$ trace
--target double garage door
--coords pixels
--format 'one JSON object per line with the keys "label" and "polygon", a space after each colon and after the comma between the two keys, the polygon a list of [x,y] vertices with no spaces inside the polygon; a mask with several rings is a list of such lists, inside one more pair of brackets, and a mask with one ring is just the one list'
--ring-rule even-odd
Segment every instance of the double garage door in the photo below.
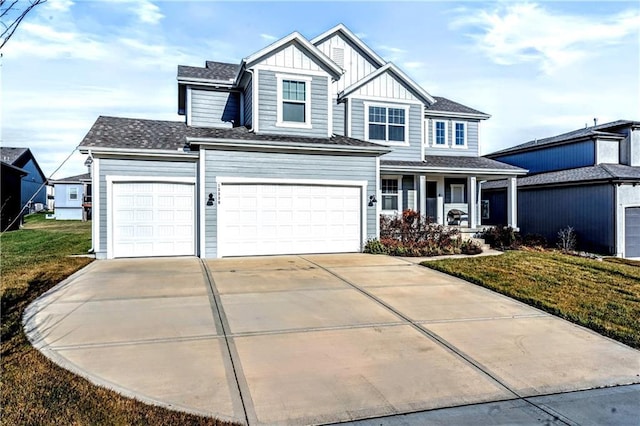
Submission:
{"label": "double garage door", "polygon": [[[204,208],[217,208],[218,216],[217,223],[206,223],[206,227],[217,227],[217,238],[206,232],[210,238],[216,238],[218,257],[229,256],[346,252],[360,252],[362,236],[362,186],[255,184],[221,184],[216,205]],[[113,183],[112,257],[132,257],[196,255],[196,243],[195,185],[190,183],[128,182]]]}
{"label": "double garage door", "polygon": [[362,200],[362,188],[350,186],[261,184],[221,184],[219,197],[218,240],[218,256],[227,256],[346,252],[358,252],[361,246]]}

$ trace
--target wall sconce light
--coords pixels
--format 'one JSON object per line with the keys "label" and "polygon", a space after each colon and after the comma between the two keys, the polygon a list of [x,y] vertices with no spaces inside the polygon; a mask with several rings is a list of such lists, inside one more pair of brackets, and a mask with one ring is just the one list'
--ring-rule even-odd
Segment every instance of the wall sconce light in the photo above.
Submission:
{"label": "wall sconce light", "polygon": [[207,202],[207,206],[213,206],[215,201],[212,193],[209,193]]}
{"label": "wall sconce light", "polygon": [[377,203],[376,197],[373,195],[372,194],[369,198],[369,201],[368,206],[371,207],[375,204],[373,203]]}

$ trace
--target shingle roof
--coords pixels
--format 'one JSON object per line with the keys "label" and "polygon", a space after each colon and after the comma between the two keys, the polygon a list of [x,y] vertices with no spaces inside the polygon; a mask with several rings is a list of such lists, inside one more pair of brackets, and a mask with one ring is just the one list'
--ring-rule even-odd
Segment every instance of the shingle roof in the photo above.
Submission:
{"label": "shingle roof", "polygon": [[482,157],[443,156],[439,156],[427,155],[424,162],[403,161],[391,160],[381,160],[381,166],[416,167],[446,169],[472,169],[501,170],[507,172],[526,172],[526,170],[521,168],[504,163]]}
{"label": "shingle roof", "polygon": [[546,138],[534,140],[486,155],[491,158],[501,155],[534,149],[538,147],[569,142],[573,140],[594,137],[610,137],[623,138],[622,134],[606,131],[633,125],[640,125],[640,122],[627,120],[619,120],[612,122],[576,130],[558,135]]}
{"label": "shingle roof", "polygon": [[[625,165],[613,164],[600,164],[598,165],[544,173],[518,178],[518,187],[538,186],[555,184],[600,181],[625,180],[640,181],[640,167],[634,167]],[[491,181],[483,184],[483,189],[495,189],[504,188],[508,185],[504,179],[497,181]]]}
{"label": "shingle roof", "polygon": [[89,173],[84,173],[86,174],[82,174],[63,178],[59,179],[50,179],[50,181],[55,182],[75,182],[83,180],[90,180],[91,178],[91,174]]}
{"label": "shingle roof", "polygon": [[6,147],[2,146],[4,147],[0,147],[0,160],[9,164],[12,165],[24,154],[28,151],[28,148],[12,147]]}
{"label": "shingle roof", "polygon": [[450,112],[457,113],[472,114],[489,115],[482,112],[466,106],[443,97],[438,96],[434,96],[436,102],[429,106],[425,106],[425,112],[433,111]]}
{"label": "shingle roof", "polygon": [[197,67],[181,65],[178,65],[178,78],[187,79],[192,78],[219,81],[232,82],[235,78],[237,72],[240,66],[236,64],[210,61],[206,61],[205,67]]}
{"label": "shingle roof", "polygon": [[345,146],[378,149],[384,151],[380,145],[343,136],[335,135],[330,138],[308,137],[254,133],[245,127],[225,128],[209,128],[188,126],[182,122],[100,116],[79,145],[86,148],[94,147],[133,149],[177,150],[184,147],[187,138],[202,138],[265,142],[278,142],[313,145]]}

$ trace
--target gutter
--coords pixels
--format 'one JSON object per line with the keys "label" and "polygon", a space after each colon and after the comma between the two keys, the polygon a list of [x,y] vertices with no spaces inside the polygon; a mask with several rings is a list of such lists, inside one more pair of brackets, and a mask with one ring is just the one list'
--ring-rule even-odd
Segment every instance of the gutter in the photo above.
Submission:
{"label": "gutter", "polygon": [[527,170],[522,169],[514,170],[489,169],[471,168],[457,168],[453,169],[449,168],[440,168],[425,166],[426,167],[387,166],[381,165],[381,171],[387,172],[404,173],[402,172],[435,173],[464,174],[471,173],[490,175],[501,175],[505,176],[510,175],[514,175],[523,176],[527,174]]}
{"label": "gutter", "polygon": [[188,144],[213,146],[222,147],[229,147],[238,149],[254,148],[252,149],[291,150],[299,151],[338,152],[368,153],[381,155],[392,151],[385,148],[352,146],[344,145],[332,145],[312,143],[301,145],[294,142],[284,142],[270,141],[266,142],[257,140],[244,140],[230,139],[187,137],[186,140]]}
{"label": "gutter", "polygon": [[181,151],[182,148],[179,148],[174,151],[170,150],[150,149],[122,148],[96,147],[79,146],[78,149],[80,153],[85,154],[89,153],[90,150],[92,154],[114,155],[121,154],[125,154],[133,156],[146,156],[163,157],[184,158],[197,160],[200,156],[198,154],[187,151]]}

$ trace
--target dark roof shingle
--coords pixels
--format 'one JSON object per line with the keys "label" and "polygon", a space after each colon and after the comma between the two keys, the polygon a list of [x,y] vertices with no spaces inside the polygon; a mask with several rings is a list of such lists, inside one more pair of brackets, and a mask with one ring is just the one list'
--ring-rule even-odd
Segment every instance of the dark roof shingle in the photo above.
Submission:
{"label": "dark roof shingle", "polygon": [[0,147],[0,159],[5,162],[11,165],[15,165],[15,162],[23,155],[28,151],[28,148],[12,147],[6,147],[2,146],[4,147]]}
{"label": "dark roof shingle", "polygon": [[75,182],[83,180],[90,180],[91,178],[91,174],[89,173],[86,173],[78,175],[63,178],[59,179],[50,179],[51,182]]}
{"label": "dark roof shingle", "polygon": [[475,169],[498,170],[503,170],[506,172],[525,172],[526,170],[515,166],[482,157],[444,156],[439,156],[427,155],[424,162],[403,161],[391,160],[381,160],[381,165],[389,166],[412,167],[437,168],[458,169]]}
{"label": "dark roof shingle", "polygon": [[206,67],[197,67],[181,65],[178,65],[178,78],[181,79],[191,79],[189,78],[225,82],[233,82],[240,65],[235,64],[210,61],[206,61]]}
{"label": "dark roof shingle", "polygon": [[301,145],[319,145],[357,147],[385,151],[380,145],[334,134],[331,138],[307,137],[281,135],[257,134],[244,127],[226,128],[209,128],[188,126],[182,122],[100,116],[79,145],[86,148],[97,147],[131,149],[149,149],[174,151],[184,147],[188,138],[203,138],[245,141],[293,143]]}
{"label": "dark roof shingle", "polygon": [[488,114],[482,112],[466,106],[443,97],[438,96],[434,96],[436,102],[429,106],[425,105],[425,110],[427,113],[430,111],[448,112],[455,113],[473,114],[488,115]]}

